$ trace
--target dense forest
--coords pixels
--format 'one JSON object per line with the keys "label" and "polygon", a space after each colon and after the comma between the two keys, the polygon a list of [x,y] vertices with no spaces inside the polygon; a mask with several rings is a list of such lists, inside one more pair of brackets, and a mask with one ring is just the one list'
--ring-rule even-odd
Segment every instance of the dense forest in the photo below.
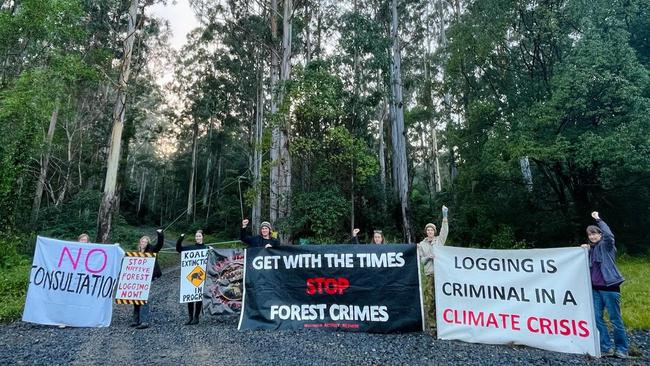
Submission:
{"label": "dense forest", "polygon": [[450,244],[498,248],[573,246],[586,241],[584,230],[594,209],[615,229],[619,249],[632,253],[648,251],[645,228],[650,227],[650,0],[188,0],[201,25],[190,33],[181,51],[170,47],[170,25],[147,11],[161,0],[1,0],[0,11],[0,237],[40,234],[70,238],[85,230],[98,242],[116,241],[123,226],[169,227],[179,232],[200,228],[226,241],[237,237],[242,218],[250,218],[255,230],[262,221],[272,221],[283,243],[347,243],[354,227],[360,228],[366,242],[374,229],[382,229],[391,243],[421,240],[424,224],[441,220],[440,206],[449,206]]}

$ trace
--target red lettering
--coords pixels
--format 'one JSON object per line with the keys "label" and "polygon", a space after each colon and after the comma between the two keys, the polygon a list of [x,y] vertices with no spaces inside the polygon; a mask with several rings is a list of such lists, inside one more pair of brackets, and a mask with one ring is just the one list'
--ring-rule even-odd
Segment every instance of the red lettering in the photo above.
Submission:
{"label": "red lettering", "polygon": [[453,323],[453,319],[448,319],[447,316],[449,313],[453,313],[453,310],[451,309],[445,309],[443,312],[443,319],[448,323]]}
{"label": "red lettering", "polygon": [[582,320],[578,322],[578,326],[582,332],[578,333],[578,336],[583,337],[589,337],[590,333],[589,329],[587,326],[587,322],[584,320]]}
{"label": "red lettering", "polygon": [[330,278],[318,277],[316,278],[310,278],[306,280],[306,292],[308,295],[321,294],[325,293],[331,295],[342,295],[349,287],[349,281],[345,278]]}

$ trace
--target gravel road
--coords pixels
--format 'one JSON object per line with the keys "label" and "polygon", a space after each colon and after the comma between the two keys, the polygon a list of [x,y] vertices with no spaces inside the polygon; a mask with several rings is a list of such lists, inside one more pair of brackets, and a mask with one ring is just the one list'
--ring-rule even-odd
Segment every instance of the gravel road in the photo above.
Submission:
{"label": "gravel road", "polygon": [[631,337],[632,343],[643,356],[623,361],[612,358],[595,359],[585,356],[556,353],[526,347],[496,346],[437,340],[424,333],[416,333],[389,335],[314,331],[297,332],[281,331],[237,331],[238,317],[219,317],[203,316],[199,325],[185,326],[186,306],[178,303],[178,283],[179,269],[167,270],[161,279],[155,282],[152,291],[152,328],[138,331],[129,327],[132,306],[115,305],[112,325],[107,328],[60,328],[17,322],[0,326],[0,365],[80,365],[97,364],[228,365],[491,365],[650,365],[650,331],[632,332]]}

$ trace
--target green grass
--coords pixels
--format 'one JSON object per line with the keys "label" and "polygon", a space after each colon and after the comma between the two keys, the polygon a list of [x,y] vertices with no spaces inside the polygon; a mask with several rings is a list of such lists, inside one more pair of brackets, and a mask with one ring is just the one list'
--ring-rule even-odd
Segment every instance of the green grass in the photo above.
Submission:
{"label": "green grass", "polygon": [[29,274],[31,267],[31,262],[26,259],[8,268],[0,268],[0,298],[3,298],[0,302],[0,322],[9,322],[20,318],[22,314],[27,288]]}
{"label": "green grass", "polygon": [[621,298],[622,306],[622,313],[626,327],[629,329],[650,329],[650,280],[650,258],[645,257],[621,257],[616,263],[626,279],[621,288],[622,294]]}

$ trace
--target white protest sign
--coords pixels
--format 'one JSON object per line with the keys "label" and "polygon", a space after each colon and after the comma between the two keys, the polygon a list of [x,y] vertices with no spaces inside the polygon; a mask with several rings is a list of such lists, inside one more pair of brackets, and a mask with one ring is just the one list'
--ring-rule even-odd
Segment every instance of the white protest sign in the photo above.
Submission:
{"label": "white protest sign", "polygon": [[436,246],[434,250],[435,260],[434,269],[435,273],[437,329],[439,339],[452,339],[476,343],[501,344],[522,344],[553,351],[600,356],[598,334],[595,325],[589,269],[586,250],[579,248],[540,249],[524,250],[491,250]]}
{"label": "white protest sign", "polygon": [[127,252],[126,256],[123,260],[116,295],[116,303],[121,304],[134,304],[141,305],[147,302],[149,295],[156,257],[156,253]]}
{"label": "white protest sign", "polygon": [[62,325],[80,327],[105,327],[110,325],[112,317],[112,301],[119,269],[119,265],[124,255],[124,251],[117,244],[111,245],[70,242],[46,238],[38,236],[22,320],[28,322],[50,325]]}
{"label": "white protest sign", "polygon": [[197,302],[203,300],[203,289],[206,277],[207,255],[209,249],[199,249],[197,250],[187,250],[181,252],[180,292],[180,303]]}

